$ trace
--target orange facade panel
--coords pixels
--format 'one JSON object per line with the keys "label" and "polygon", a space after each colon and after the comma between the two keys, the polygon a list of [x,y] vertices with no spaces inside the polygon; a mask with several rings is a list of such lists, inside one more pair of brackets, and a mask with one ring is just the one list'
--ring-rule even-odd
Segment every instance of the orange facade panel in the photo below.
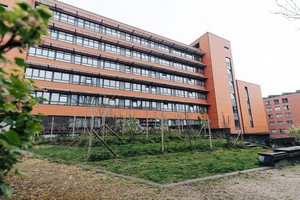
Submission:
{"label": "orange facade panel", "polygon": [[268,132],[267,122],[265,116],[265,111],[262,98],[261,89],[259,85],[242,81],[238,80],[237,79],[236,83],[238,91],[238,96],[241,114],[241,119],[243,131],[245,133],[264,133]]}
{"label": "orange facade panel", "polygon": [[209,92],[208,91],[207,99],[210,104],[209,112],[209,116],[212,122],[212,128],[231,128],[231,133],[237,133],[241,131],[240,126],[237,128],[235,124],[235,119],[233,111],[232,100],[230,92],[230,87],[229,83],[228,70],[226,64],[226,58],[229,58],[231,60],[232,74],[232,79],[235,80],[234,69],[232,59],[231,49],[229,41],[211,33],[206,33],[198,39],[191,44],[192,46],[199,42],[201,50],[206,54],[203,57],[203,61],[206,65],[205,72],[204,74],[207,78],[206,84],[206,88]]}

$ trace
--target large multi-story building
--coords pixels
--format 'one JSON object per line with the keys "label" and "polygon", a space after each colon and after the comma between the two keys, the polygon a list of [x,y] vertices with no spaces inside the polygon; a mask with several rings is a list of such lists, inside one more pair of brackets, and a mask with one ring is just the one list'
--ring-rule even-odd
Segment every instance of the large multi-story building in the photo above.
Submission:
{"label": "large multi-story building", "polygon": [[273,134],[275,134],[284,133],[285,131],[293,126],[299,126],[300,124],[300,90],[295,91],[297,92],[289,93],[284,93],[281,95],[270,95],[266,98],[264,98],[264,102],[266,113],[266,117],[268,122],[269,132]]}
{"label": "large multi-story building", "polygon": [[[55,0],[27,0],[33,6],[45,5],[50,8],[54,14],[49,24],[49,34],[44,39],[44,43],[38,47],[30,47],[24,55],[26,60],[30,67],[26,69],[26,78],[34,79],[37,86],[44,89],[41,91],[36,91],[34,95],[43,97],[49,100],[40,103],[35,109],[35,113],[46,113],[48,120],[54,116],[60,121],[71,121],[76,119],[76,126],[83,126],[84,121],[90,119],[95,112],[95,126],[99,126],[101,117],[104,112],[107,117],[113,119],[122,119],[130,117],[136,117],[141,125],[145,125],[146,120],[153,123],[162,117],[166,119],[169,126],[188,125],[194,125],[199,123],[198,116],[211,120],[211,128],[231,128],[231,133],[260,133],[267,132],[266,119],[261,117],[265,115],[259,86],[244,82],[236,82],[234,71],[230,42],[227,40],[210,33],[206,33],[190,45],[184,44],[81,9]],[[0,4],[12,6],[12,2],[8,0],[0,0]]]}

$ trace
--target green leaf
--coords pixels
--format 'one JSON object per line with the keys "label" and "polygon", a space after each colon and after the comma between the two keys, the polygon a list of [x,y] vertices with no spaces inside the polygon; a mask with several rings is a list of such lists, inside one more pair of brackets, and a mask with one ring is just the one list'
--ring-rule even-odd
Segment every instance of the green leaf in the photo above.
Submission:
{"label": "green leaf", "polygon": [[15,63],[19,66],[22,67],[23,66],[27,66],[27,64],[26,64],[24,59],[16,57],[15,59]]}
{"label": "green leaf", "polygon": [[19,7],[23,9],[24,10],[28,10],[30,7],[27,3],[23,2],[19,3],[18,2]]}
{"label": "green leaf", "polygon": [[3,194],[9,198],[11,198],[12,194],[12,192],[9,186],[9,185],[6,184],[2,182],[0,182],[0,189]]}
{"label": "green leaf", "polygon": [[0,143],[2,146],[2,148],[6,148],[8,145],[9,144],[5,141],[7,140],[1,139],[0,138]]}
{"label": "green leaf", "polygon": [[21,176],[27,176],[27,174],[23,172],[18,168],[15,168],[15,174]]}
{"label": "green leaf", "polygon": [[42,18],[48,20],[53,14],[49,11],[50,10],[44,7],[41,7],[37,10],[39,14],[40,14]]}
{"label": "green leaf", "polygon": [[20,138],[18,134],[14,131],[13,130],[9,130],[9,131],[5,133],[6,136],[8,140],[8,142],[15,145],[20,143]]}
{"label": "green leaf", "polygon": [[13,112],[17,111],[17,109],[16,105],[15,105],[11,103],[5,103],[4,106],[5,110],[9,111],[13,111]]}
{"label": "green leaf", "polygon": [[7,10],[2,6],[0,4],[0,13],[5,12]]}
{"label": "green leaf", "polygon": [[28,101],[29,105],[33,106],[37,105],[38,102],[34,99],[29,99]]}

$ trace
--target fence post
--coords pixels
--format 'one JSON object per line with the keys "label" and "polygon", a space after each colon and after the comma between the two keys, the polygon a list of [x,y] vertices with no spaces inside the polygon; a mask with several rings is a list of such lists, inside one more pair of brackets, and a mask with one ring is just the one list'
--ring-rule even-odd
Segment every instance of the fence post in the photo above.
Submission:
{"label": "fence post", "polygon": [[164,132],[163,127],[164,129],[164,122],[163,113],[161,110],[161,121],[160,119],[161,126],[160,124],[161,128],[161,144],[162,152],[164,152]]}
{"label": "fence post", "polygon": [[148,141],[149,137],[149,133],[148,120],[148,111],[146,111],[146,138]]}
{"label": "fence post", "polygon": [[52,117],[51,128],[51,130],[50,135],[51,135],[50,140],[52,140],[53,133],[54,123],[54,117]]}
{"label": "fence post", "polygon": [[72,138],[74,138],[75,134],[75,128],[76,116],[74,116],[73,123],[73,129],[72,134]]}

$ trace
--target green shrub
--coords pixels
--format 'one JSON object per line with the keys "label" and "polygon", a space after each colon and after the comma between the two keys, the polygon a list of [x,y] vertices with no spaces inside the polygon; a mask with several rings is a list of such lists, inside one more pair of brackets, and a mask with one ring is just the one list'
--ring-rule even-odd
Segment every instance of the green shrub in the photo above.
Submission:
{"label": "green shrub", "polygon": [[[51,16],[50,12],[47,8],[42,6],[36,9],[31,8],[26,2],[20,2],[16,7],[11,10],[7,10],[0,6],[0,82],[0,197],[3,195],[10,197],[11,193],[9,185],[4,182],[4,176],[12,169],[14,164],[22,159],[22,157],[28,158],[29,154],[26,150],[32,145],[32,139],[34,135],[39,133],[42,128],[40,121],[37,116],[33,116],[31,112],[33,108],[38,102],[31,94],[33,91],[38,90],[33,81],[29,79],[23,79],[24,73],[24,67],[27,66],[24,59],[16,57],[12,60],[9,60],[8,52],[13,49],[18,49],[20,53],[30,45],[37,45],[41,43],[40,37],[47,34],[48,21]],[[8,71],[1,67],[8,64],[12,64],[19,67]],[[19,170],[15,170],[16,174],[20,174]]]}
{"label": "green shrub", "polygon": [[92,153],[90,156],[89,161],[99,161],[106,160],[114,158],[110,153],[106,152],[101,152],[103,153]]}

